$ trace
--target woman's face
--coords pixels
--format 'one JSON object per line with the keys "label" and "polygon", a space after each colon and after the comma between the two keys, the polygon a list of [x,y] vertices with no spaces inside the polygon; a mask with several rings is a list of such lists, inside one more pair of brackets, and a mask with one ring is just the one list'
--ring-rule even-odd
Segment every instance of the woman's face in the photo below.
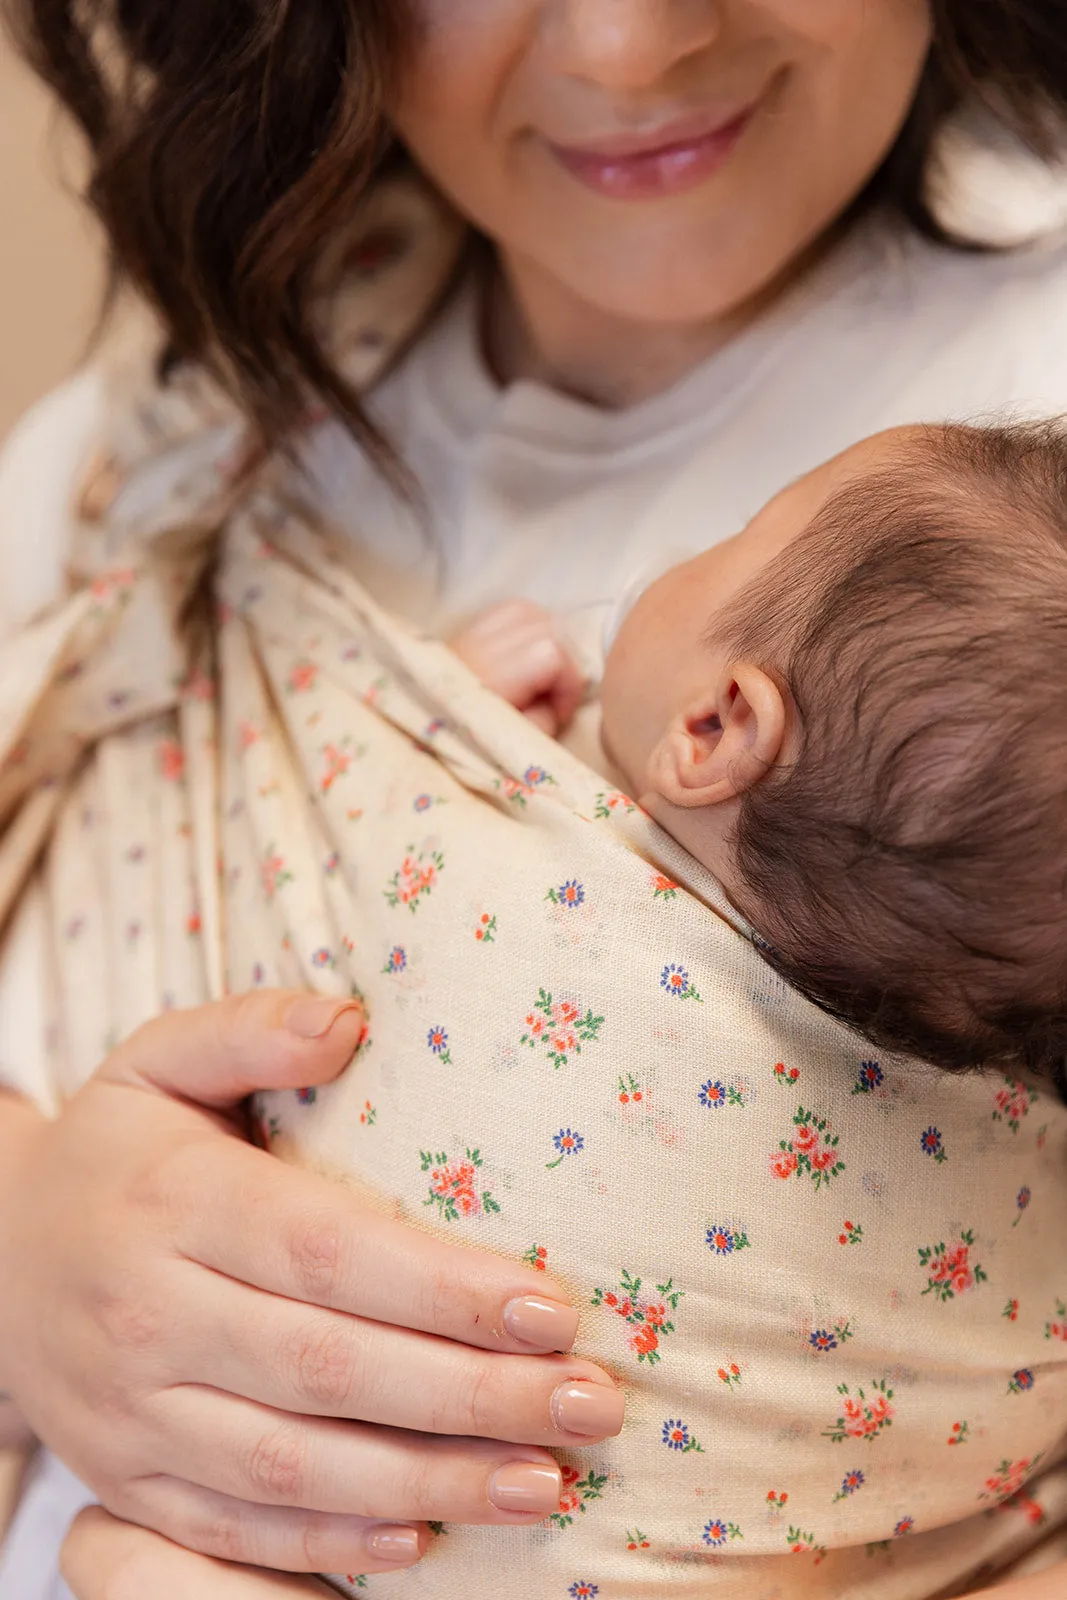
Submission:
{"label": "woman's face", "polygon": [[415,36],[394,124],[420,165],[517,268],[536,273],[593,307],[633,321],[678,323],[724,316],[767,287],[840,213],[880,164],[907,115],[931,40],[928,0],[411,0]]}

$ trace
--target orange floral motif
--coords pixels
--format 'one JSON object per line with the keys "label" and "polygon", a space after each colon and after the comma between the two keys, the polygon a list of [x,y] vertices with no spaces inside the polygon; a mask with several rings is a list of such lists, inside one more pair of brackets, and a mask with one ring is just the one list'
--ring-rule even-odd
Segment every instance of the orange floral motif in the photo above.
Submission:
{"label": "orange floral motif", "polygon": [[421,900],[431,893],[445,864],[444,857],[440,851],[417,852],[411,845],[400,867],[390,880],[384,893],[390,906],[407,906],[412,912],[416,911]]}
{"label": "orange floral motif", "polygon": [[477,1189],[477,1184],[485,1181],[478,1176],[484,1163],[479,1150],[467,1148],[464,1160],[451,1161],[446,1153],[420,1152],[421,1171],[430,1173],[429,1197],[422,1203],[426,1206],[436,1206],[443,1220],[448,1221],[497,1212],[501,1209],[488,1186]]}
{"label": "orange floral motif", "polygon": [[572,999],[554,999],[552,994],[541,988],[531,1010],[525,1018],[525,1029],[519,1043],[535,1048],[543,1046],[555,1069],[568,1065],[571,1058],[581,1054],[583,1046],[597,1041],[605,1018],[594,1016],[591,1007],[582,1013],[580,1005]]}
{"label": "orange floral motif", "polygon": [[832,1427],[824,1431],[823,1436],[836,1443],[851,1439],[872,1442],[886,1429],[891,1426],[895,1412],[892,1403],[894,1391],[889,1388],[885,1379],[875,1381],[867,1391],[859,1387],[854,1398],[847,1384],[838,1385],[838,1393],[844,1397],[843,1413]]}
{"label": "orange floral motif", "polygon": [[979,1494],[979,1499],[992,1499],[999,1503],[1003,1503],[1018,1495],[1028,1478],[1043,1458],[1043,1452],[1031,1458],[1023,1458],[1013,1461],[1006,1458],[1002,1460],[998,1467],[985,1481],[983,1488]]}
{"label": "orange floral motif", "polygon": [[185,766],[184,752],[179,741],[175,739],[165,739],[160,742],[158,749],[158,759],[160,775],[167,782],[179,782],[182,778]]}
{"label": "orange floral motif", "polygon": [[307,660],[301,660],[294,664],[289,674],[287,686],[289,692],[295,694],[308,692],[315,687],[319,674],[319,667],[314,663]]}
{"label": "orange floral motif", "polygon": [[594,1307],[603,1307],[613,1312],[635,1329],[628,1341],[630,1349],[637,1355],[637,1361],[655,1365],[662,1359],[660,1349],[661,1341],[676,1331],[671,1316],[677,1309],[684,1292],[674,1289],[672,1279],[656,1286],[658,1299],[641,1301],[642,1279],[631,1275],[627,1269],[623,1269],[619,1288],[611,1290],[596,1288],[591,1302]]}

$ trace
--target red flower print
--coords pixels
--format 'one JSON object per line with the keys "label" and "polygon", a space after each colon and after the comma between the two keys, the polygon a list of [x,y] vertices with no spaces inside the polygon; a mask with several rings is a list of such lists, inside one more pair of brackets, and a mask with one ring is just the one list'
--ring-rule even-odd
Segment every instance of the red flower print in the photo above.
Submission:
{"label": "red flower print", "polygon": [[1005,1121],[1014,1133],[1018,1134],[1022,1120],[1029,1114],[1031,1106],[1037,1099],[1037,1093],[1020,1080],[1006,1075],[1003,1080],[1003,1086],[994,1093],[994,1109],[992,1115],[993,1121]]}
{"label": "red flower print", "polygon": [[548,1252],[545,1246],[534,1245],[527,1250],[522,1258],[524,1263],[535,1270],[543,1272],[547,1270],[547,1264]]}
{"label": "red flower print", "polygon": [[158,750],[159,769],[161,777],[168,782],[178,782],[182,779],[185,763],[184,753],[180,742],[174,738],[161,741]]}
{"label": "red flower print", "polygon": [[590,1502],[600,1499],[607,1480],[607,1474],[598,1475],[591,1469],[583,1479],[572,1465],[563,1465],[561,1469],[563,1490],[558,1511],[547,1520],[561,1529],[573,1524],[575,1515],[584,1515]]}
{"label": "red flower print", "polygon": [[475,931],[476,941],[487,943],[494,943],[497,930],[497,917],[484,912]]}
{"label": "red flower print", "polygon": [[622,1273],[621,1291],[597,1289],[592,1298],[593,1306],[604,1306],[636,1329],[628,1341],[629,1349],[637,1355],[638,1361],[655,1365],[661,1358],[660,1343],[675,1331],[674,1322],[668,1318],[676,1311],[683,1294],[681,1290],[675,1290],[671,1279],[655,1286],[659,1299],[650,1302],[641,1297],[642,1279],[631,1275],[626,1268]]}
{"label": "red flower print", "polygon": [[[1055,1320],[1048,1321],[1045,1326],[1045,1340],[1067,1342],[1067,1303],[1058,1300],[1055,1304]],[[1010,1320],[1016,1320],[1018,1305],[1017,1301],[1008,1303],[1015,1306],[1015,1315],[1011,1316]]]}
{"label": "red flower print", "polygon": [[925,1295],[932,1292],[938,1300],[945,1302],[971,1290],[986,1280],[987,1275],[980,1264],[970,1262],[969,1252],[975,1241],[972,1230],[966,1230],[950,1245],[942,1241],[933,1247],[920,1247],[918,1251],[919,1265],[927,1273],[927,1287],[921,1292]]}
{"label": "red flower print", "polygon": [[286,868],[284,858],[275,852],[273,845],[269,845],[260,864],[261,881],[268,901],[272,901],[280,888],[292,881],[292,875]]}
{"label": "red flower print", "polygon": [[792,1119],[794,1130],[791,1138],[779,1140],[779,1149],[769,1157],[771,1176],[785,1180],[793,1176],[810,1179],[817,1190],[829,1183],[845,1171],[846,1165],[838,1151],[839,1137],[831,1131],[829,1121],[800,1106]]}
{"label": "red flower print", "polygon": [[600,792],[596,797],[594,814],[597,819],[609,819],[614,811],[620,811],[628,815],[633,813],[638,809],[635,803],[628,796],[617,790]]}
{"label": "red flower print", "polygon": [[969,1427],[968,1422],[964,1420],[954,1423],[947,1444],[952,1446],[968,1443]]}
{"label": "red flower print", "polygon": [[843,1245],[854,1244],[862,1242],[863,1234],[862,1226],[854,1224],[846,1219],[843,1232],[838,1237],[839,1244]]}
{"label": "red flower print", "polygon": [[550,993],[542,988],[526,1020],[526,1029],[519,1042],[534,1048],[540,1043],[546,1047],[549,1059],[556,1069],[566,1066],[572,1057],[580,1055],[585,1045],[597,1041],[605,1018],[595,1016],[589,1007],[583,1016],[580,1006],[573,1000],[563,999],[555,1001]]}
{"label": "red flower print", "polygon": [[309,661],[304,660],[296,663],[290,671],[287,686],[290,693],[304,693],[313,689],[316,683],[319,671],[317,665]]}
{"label": "red flower print", "polygon": [[1013,1462],[1004,1458],[994,1473],[987,1477],[983,1488],[979,1495],[979,1499],[993,1499],[999,1502],[1003,1502],[1018,1494],[1027,1479],[1043,1458],[1043,1451],[1032,1458],[1022,1458]]}
{"label": "red flower print", "polygon": [[261,731],[255,724],[248,720],[244,720],[239,724],[238,735],[239,750],[244,751],[250,748],[258,742],[261,736]]}
{"label": "red flower print", "polygon": [[436,1206],[444,1221],[501,1211],[489,1187],[476,1190],[479,1171],[484,1164],[479,1149],[468,1149],[464,1161],[450,1162],[446,1153],[420,1152],[421,1170],[430,1174],[429,1197],[422,1203],[427,1206]]}
{"label": "red flower print", "polygon": [[400,867],[390,880],[384,893],[388,903],[393,907],[405,906],[414,913],[424,897],[431,893],[444,866],[444,857],[438,850],[418,853],[411,846]]}
{"label": "red flower print", "polygon": [[891,1425],[895,1414],[892,1402],[894,1391],[888,1387],[885,1378],[874,1382],[867,1390],[859,1388],[853,1397],[848,1385],[839,1385],[839,1393],[844,1396],[843,1413],[832,1427],[824,1431],[823,1436],[835,1443],[841,1443],[848,1439],[872,1441]]}
{"label": "red flower print", "polygon": [[633,1551],[642,1550],[650,1548],[650,1540],[640,1529],[627,1530],[626,1536],[627,1542],[627,1551]]}
{"label": "red flower print", "polygon": [[320,783],[320,792],[324,794],[329,793],[337,779],[346,775],[354,759],[354,754],[345,751],[335,744],[327,744],[323,750],[324,768]]}

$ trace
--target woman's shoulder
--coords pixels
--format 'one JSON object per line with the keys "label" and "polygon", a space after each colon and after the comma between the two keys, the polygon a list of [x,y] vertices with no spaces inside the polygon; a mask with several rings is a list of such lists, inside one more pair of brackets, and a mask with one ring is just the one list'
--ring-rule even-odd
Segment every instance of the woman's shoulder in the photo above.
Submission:
{"label": "woman's shoulder", "polygon": [[12,627],[60,595],[72,530],[72,507],[78,478],[86,459],[105,430],[107,413],[106,380],[102,367],[91,364],[53,391],[27,411],[0,447],[0,630]]}

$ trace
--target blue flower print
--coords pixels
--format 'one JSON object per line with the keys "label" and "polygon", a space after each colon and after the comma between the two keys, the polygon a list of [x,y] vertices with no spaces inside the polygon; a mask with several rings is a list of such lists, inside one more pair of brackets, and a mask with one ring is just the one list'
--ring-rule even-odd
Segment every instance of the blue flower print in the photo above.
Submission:
{"label": "blue flower print", "polygon": [[895,1526],[893,1532],[893,1537],[902,1537],[911,1532],[915,1525],[915,1519],[909,1516],[901,1519]]}
{"label": "blue flower print", "polygon": [[413,808],[418,815],[424,813],[432,807],[433,799],[431,795],[427,794],[421,794],[414,799]]}
{"label": "blue flower print", "polygon": [[326,968],[333,969],[336,965],[336,960],[328,948],[320,948],[315,951],[312,957],[312,964],[317,968]]}
{"label": "blue flower print", "polygon": [[408,961],[404,947],[393,947],[389,952],[385,966],[382,970],[384,975],[391,975],[405,971]]}
{"label": "blue flower print", "polygon": [[926,1155],[933,1158],[936,1163],[941,1164],[948,1158],[945,1150],[941,1133],[935,1126],[929,1126],[921,1136],[921,1148]]}
{"label": "blue flower print", "polygon": [[840,1490],[834,1497],[835,1503],[854,1494],[864,1485],[865,1475],[863,1471],[857,1469],[847,1473],[842,1482]]}
{"label": "blue flower print", "polygon": [[1008,1392],[1015,1394],[1026,1393],[1033,1389],[1035,1381],[1033,1371],[1023,1368],[1013,1373],[1008,1386]]}
{"label": "blue flower print", "polygon": [[736,1524],[724,1521],[720,1518],[714,1518],[705,1524],[702,1535],[703,1542],[711,1548],[720,1548],[726,1544],[729,1539],[742,1538],[742,1533]]}
{"label": "blue flower print", "polygon": [[549,890],[547,897],[552,903],[571,909],[581,906],[585,900],[584,886],[576,878],[567,881],[558,887]]}
{"label": "blue flower print", "polygon": [[582,1135],[574,1132],[570,1127],[561,1130],[553,1136],[553,1144],[558,1154],[555,1160],[547,1164],[547,1170],[553,1170],[562,1164],[566,1157],[574,1155],[584,1149],[584,1139]]}
{"label": "blue flower print", "polygon": [[833,1333],[825,1329],[812,1331],[809,1337],[809,1343],[813,1349],[819,1352],[826,1352],[838,1348],[838,1342]]}
{"label": "blue flower print", "polygon": [[568,1594],[572,1600],[593,1600],[599,1593],[599,1586],[587,1581],[577,1581],[569,1587]]}
{"label": "blue flower print", "polygon": [[661,986],[670,996],[683,1000],[693,999],[700,1002],[701,998],[695,989],[685,968],[675,963],[668,963],[662,970],[660,981]]}
{"label": "blue flower print", "polygon": [[702,1085],[698,1095],[699,1103],[706,1109],[717,1110],[727,1105],[734,1106],[741,1106],[745,1104],[743,1092],[735,1085],[728,1086],[718,1080],[709,1080]]}
{"label": "blue flower print", "polygon": [[317,1099],[317,1088],[312,1087],[301,1088],[296,1091],[298,1103],[303,1106],[307,1106],[315,1104]]}
{"label": "blue flower print", "polygon": [[749,1243],[746,1233],[720,1226],[711,1226],[706,1231],[706,1242],[712,1252],[722,1257],[748,1247]]}
{"label": "blue flower print", "polygon": [[669,1449],[684,1453],[704,1453],[703,1448],[696,1440],[687,1424],[680,1420],[671,1419],[664,1422],[662,1432],[662,1441]]}
{"label": "blue flower print", "polygon": [[1024,1211],[1029,1206],[1032,1196],[1031,1189],[1024,1185],[1018,1192],[1016,1201],[1017,1207],[1020,1212]]}
{"label": "blue flower print", "polygon": [[443,1027],[437,1026],[430,1029],[427,1035],[427,1045],[431,1052],[440,1059],[444,1065],[452,1065],[452,1059],[449,1046],[449,1034]]}
{"label": "blue flower print", "polygon": [[523,781],[527,787],[532,789],[545,784],[553,784],[554,780],[544,768],[537,765],[532,765],[525,770],[523,777]]}
{"label": "blue flower print", "polygon": [[856,1082],[852,1090],[852,1094],[867,1093],[882,1085],[884,1078],[884,1074],[878,1062],[868,1060],[861,1063]]}

